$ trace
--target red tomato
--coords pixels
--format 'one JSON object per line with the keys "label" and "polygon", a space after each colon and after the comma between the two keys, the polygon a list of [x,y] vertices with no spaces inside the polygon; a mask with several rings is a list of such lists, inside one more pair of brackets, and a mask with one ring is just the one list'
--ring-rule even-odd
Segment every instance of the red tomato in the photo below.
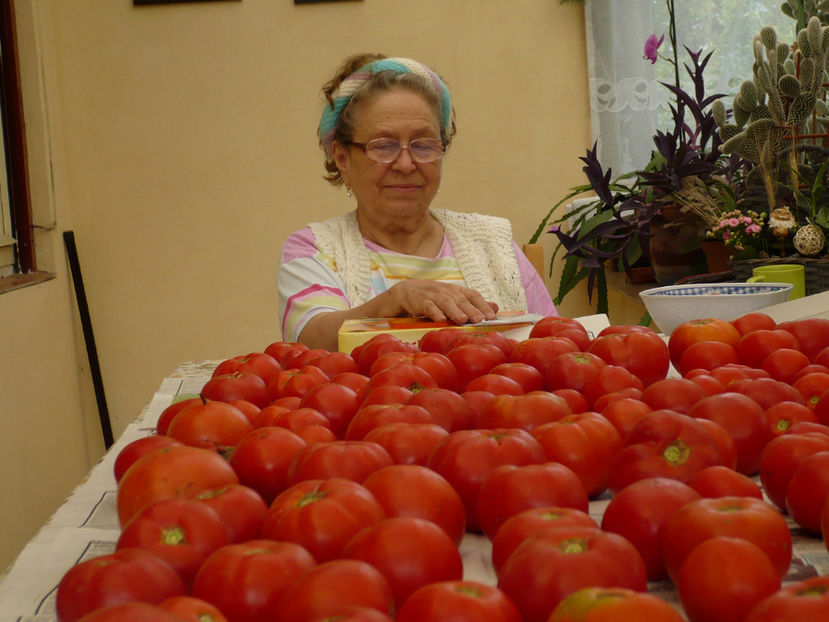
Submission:
{"label": "red tomato", "polygon": [[139,458],[150,451],[166,447],[180,446],[184,443],[165,435],[153,435],[135,440],[124,446],[119,452],[114,462],[113,471],[116,482],[119,482],[126,470]]}
{"label": "red tomato", "polygon": [[497,574],[512,552],[527,538],[531,535],[559,527],[577,525],[592,527],[598,527],[597,523],[590,515],[583,511],[575,508],[552,506],[548,507],[536,507],[525,510],[513,515],[503,522],[492,538],[492,558],[493,566]]}
{"label": "red tomato", "polygon": [[317,616],[308,622],[393,622],[393,619],[387,614],[376,609],[360,606],[347,606],[330,615]]}
{"label": "red tomato", "polygon": [[241,410],[227,403],[219,401],[200,401],[181,410],[171,422],[168,429],[168,435],[186,445],[207,449],[221,453],[227,451],[253,429],[253,425]]}
{"label": "red tomato", "polygon": [[232,621],[255,622],[266,622],[273,619],[273,614],[283,593],[291,583],[316,565],[315,560],[307,550],[296,543],[258,539],[223,547],[211,554],[203,564],[196,576],[193,588],[193,595],[215,605]]}
{"label": "red tomato", "polygon": [[761,459],[760,477],[763,488],[769,499],[780,509],[785,509],[786,491],[793,473],[797,467],[805,458],[819,452],[829,450],[829,436],[815,433],[785,434],[771,441],[764,450]]}
{"label": "red tomato", "polygon": [[404,403],[423,407],[430,413],[434,422],[449,432],[459,429],[468,429],[474,427],[475,415],[467,401],[457,393],[445,389],[437,388],[435,389],[424,389],[414,394]]}
{"label": "red tomato", "polygon": [[362,440],[368,432],[382,425],[395,422],[418,423],[433,423],[433,419],[429,411],[420,406],[408,404],[372,404],[359,409],[349,423],[344,435],[344,440]]}
{"label": "red tomato", "polygon": [[268,383],[267,387],[272,400],[284,397],[302,397],[313,387],[330,381],[329,377],[318,367],[311,365],[307,365],[301,368],[294,368],[286,369],[279,373]]}
{"label": "red tomato", "polygon": [[579,351],[579,347],[571,340],[565,337],[540,337],[527,339],[520,342],[514,347],[510,356],[510,362],[520,362],[536,368],[545,377],[556,356],[565,352],[574,352]]}
{"label": "red tomato", "polygon": [[343,373],[358,373],[358,368],[356,362],[350,354],[342,352],[330,352],[315,360],[313,364],[321,369],[328,377],[333,379],[336,376]]}
{"label": "red tomato", "polygon": [[575,351],[559,354],[547,370],[543,385],[550,391],[561,389],[573,389],[581,392],[589,380],[595,377],[607,363],[597,355],[589,352]]}
{"label": "red tomato", "polygon": [[372,365],[368,375],[373,376],[381,371],[401,362],[407,362],[421,368],[429,374],[442,389],[457,390],[458,386],[458,376],[454,365],[445,355],[434,352],[417,352],[388,352],[378,357]]}
{"label": "red tomato", "polygon": [[[340,478],[331,478],[323,480],[307,480],[292,486],[278,496],[271,505],[262,528],[262,537],[279,541],[295,542],[305,547],[318,562],[337,558],[348,540],[360,530],[385,518],[384,511],[375,497],[368,489],[353,481]],[[314,525],[312,530],[307,525]]]}
{"label": "red tomato", "polygon": [[381,425],[369,431],[362,440],[379,444],[388,452],[392,459],[394,464],[416,464],[425,466],[433,450],[450,433],[445,429],[433,423],[415,423],[400,421]]}
{"label": "red tomato", "polygon": [[762,489],[749,477],[723,465],[715,465],[702,470],[688,481],[688,485],[698,492],[704,498],[715,498],[729,496],[741,496],[752,497],[763,500]]}
{"label": "red tomato", "polygon": [[655,410],[643,416],[629,434],[624,449],[618,454],[611,467],[608,488],[614,495],[632,483],[650,477],[666,477],[685,482],[703,468],[722,463],[719,449],[710,432],[694,418],[669,410]]}
{"label": "red tomato", "polygon": [[545,622],[560,601],[582,587],[622,587],[643,592],[647,589],[646,573],[642,558],[633,546],[621,536],[590,527],[570,526],[551,529],[529,537],[510,556],[501,568],[497,586],[514,601],[521,613],[523,622]]}
{"label": "red tomato", "polygon": [[725,320],[708,318],[686,322],[676,327],[669,337],[668,344],[670,359],[674,365],[678,366],[682,353],[693,343],[704,341],[720,341],[736,347],[741,338],[740,334],[733,324]]}
{"label": "red tomato", "polygon": [[497,365],[507,362],[507,358],[502,349],[490,343],[471,343],[454,347],[445,354],[453,363],[458,373],[459,385],[459,390],[465,391],[468,384],[477,377],[488,373]]}
{"label": "red tomato", "polygon": [[392,385],[384,385],[369,389],[367,384],[367,388],[360,406],[362,407],[367,406],[372,404],[407,403],[415,393],[407,387]]}
{"label": "red tomato", "polygon": [[552,613],[547,622],[628,622],[632,620],[646,620],[650,622],[682,622],[683,620],[678,611],[665,601],[653,595],[622,588],[610,588],[588,587],[579,590],[563,599]]}
{"label": "red tomato", "polygon": [[625,443],[630,432],[639,420],[646,414],[654,410],[644,402],[638,399],[630,398],[621,398],[608,404],[599,412],[612,423],[619,433],[622,439]]}
{"label": "red tomato", "polygon": [[268,506],[259,494],[251,488],[241,485],[231,485],[214,490],[205,490],[196,495],[194,499],[211,507],[220,517],[228,532],[231,543],[247,541],[258,537],[267,512]]}
{"label": "red tomato", "polygon": [[753,475],[759,471],[762,451],[772,438],[770,430],[765,418],[764,410],[756,401],[745,395],[734,392],[726,392],[703,398],[688,411],[688,416],[712,420],[718,423],[727,431],[734,441],[737,449],[737,471],[747,475]]}
{"label": "red tomato", "polygon": [[384,333],[375,336],[364,343],[358,354],[351,353],[357,363],[359,374],[369,375],[372,364],[383,354],[389,352],[415,352],[419,349],[416,344],[405,342],[394,336],[388,333]]}
{"label": "red tomato", "polygon": [[623,447],[623,441],[617,430],[611,422],[603,416],[593,412],[586,412],[567,416],[557,421],[535,427],[531,432],[534,438],[539,441],[549,461],[560,463],[570,468],[578,477],[589,497],[593,499],[607,489],[610,467]]}
{"label": "red tomato", "polygon": [[331,381],[346,386],[356,392],[361,400],[364,398],[365,388],[367,385],[369,380],[368,376],[354,372],[341,372],[331,377]]}
{"label": "red tomato", "polygon": [[801,377],[794,382],[792,386],[803,396],[806,405],[814,410],[821,396],[824,392],[829,391],[829,373],[814,372]]}
{"label": "red tomato", "polygon": [[471,380],[466,387],[466,391],[486,391],[496,395],[511,395],[515,396],[524,394],[524,389],[518,382],[506,376],[492,373],[488,373]]}
{"label": "red tomato", "polygon": [[444,622],[448,620],[466,620],[478,622],[521,622],[521,615],[512,600],[496,587],[473,581],[451,581],[433,583],[419,588],[409,597],[397,613],[395,622]]}
{"label": "red tomato", "polygon": [[440,581],[461,580],[463,575],[463,563],[459,552],[454,542],[444,530],[431,521],[409,517],[396,517],[385,519],[362,530],[350,539],[342,553],[343,558],[357,559],[372,565],[388,580],[394,598],[395,608],[399,608],[412,592],[425,585]]}
{"label": "red tomato", "polygon": [[260,408],[267,406],[271,399],[266,381],[254,373],[241,371],[212,377],[202,388],[201,395],[203,399],[224,402],[242,399],[252,403]]}
{"label": "red tomato", "polygon": [[540,390],[544,389],[544,381],[540,372],[535,368],[528,364],[516,362],[509,362],[496,365],[489,373],[503,375],[517,382],[522,388],[524,393]]}
{"label": "red tomato", "polygon": [[641,399],[653,409],[670,409],[682,413],[687,413],[691,407],[707,395],[703,388],[692,381],[685,378],[672,378],[660,380],[648,386],[644,391]]}
{"label": "red tomato", "polygon": [[660,547],[660,535],[665,524],[672,514],[687,503],[700,498],[700,494],[686,484],[674,479],[655,477],[640,480],[626,487],[611,499],[604,512],[601,525],[603,530],[619,534],[631,542],[641,555],[645,564],[648,580],[657,581],[667,577],[667,571],[663,562]]}
{"label": "red tomato", "polygon": [[800,422],[806,422],[819,423],[819,419],[813,410],[802,404],[789,401],[785,401],[774,404],[766,409],[764,415],[773,437],[786,433],[795,425]]}
{"label": "red tomato", "polygon": [[597,408],[603,408],[603,399],[609,399],[605,396],[628,394],[622,392],[630,392],[629,396],[639,398],[642,394],[643,384],[639,378],[626,368],[616,365],[607,365],[593,378],[588,381],[582,392],[586,399]]}
{"label": "red tomato", "polygon": [[745,617],[744,622],[774,622],[780,620],[796,620],[800,622],[818,622],[822,619],[829,608],[829,577],[822,576],[810,578],[785,585],[781,589],[762,600]]}
{"label": "red tomato", "polygon": [[133,548],[116,551],[111,554],[94,557],[78,563],[67,571],[59,582],[56,597],[56,612],[61,621],[74,622],[91,612],[117,604],[138,601],[155,605],[170,597],[185,594],[185,588],[178,574],[164,561],[146,550]]}
{"label": "red tomato", "polygon": [[471,425],[459,429],[468,429],[475,426],[475,422],[481,415],[486,404],[496,396],[488,391],[469,391],[461,394],[462,397],[469,407],[473,415],[473,421]]}
{"label": "red tomato", "polygon": [[265,348],[264,352],[274,358],[284,369],[284,361],[287,359],[292,357],[301,352],[310,349],[302,343],[278,341],[270,344]]}
{"label": "red tomato", "polygon": [[762,368],[769,373],[772,378],[790,384],[794,381],[796,375],[810,363],[808,357],[797,349],[787,348],[781,348],[769,354],[763,361]]}
{"label": "red tomato", "polygon": [[464,329],[457,327],[444,327],[438,329],[429,331],[421,337],[418,343],[419,349],[424,352],[437,352],[445,355],[449,348],[449,344],[455,337],[464,332]]}
{"label": "red tomato", "polygon": [[207,505],[194,500],[177,498],[158,501],[146,507],[133,517],[123,528],[117,542],[116,550],[135,548],[145,549],[166,562],[177,572],[188,591],[199,568],[208,555],[217,549],[230,543],[229,534],[218,514]]}
{"label": "red tomato", "polygon": [[565,400],[553,394],[543,391],[537,391],[518,396],[504,395],[495,396],[484,404],[475,421],[475,427],[487,429],[500,428],[518,428],[529,432],[535,427],[558,420],[570,414],[570,409]]}
{"label": "red tomato", "polygon": [[741,393],[750,397],[765,409],[777,403],[786,401],[803,404],[804,400],[802,395],[793,387],[783,382],[769,378],[747,378],[732,382],[728,387],[728,391]]}
{"label": "red tomato", "polygon": [[529,509],[540,507],[567,507],[587,512],[589,507],[588,497],[576,474],[565,465],[553,462],[519,466],[504,464],[493,469],[484,478],[481,484],[477,500],[476,511],[481,529],[488,538],[493,539],[500,526],[511,517]]}
{"label": "red tomato", "polygon": [[736,469],[737,461],[737,447],[733,438],[723,426],[715,421],[708,419],[699,418],[695,420],[704,427],[711,435],[720,452],[721,459],[720,464],[731,469]]}
{"label": "red tomato", "polygon": [[537,338],[555,336],[562,336],[570,339],[578,346],[580,350],[586,350],[590,344],[590,337],[587,331],[584,327],[578,320],[556,316],[549,316],[543,318],[536,323],[531,330],[529,336],[531,338]]}
{"label": "red tomato", "polygon": [[494,345],[501,349],[505,356],[508,358],[512,350],[513,346],[509,339],[501,333],[496,331],[481,330],[469,331],[464,331],[453,338],[449,343],[447,353],[453,349],[462,345],[473,344],[489,344]]}
{"label": "red tomato", "polygon": [[415,465],[393,465],[374,472],[362,484],[374,495],[388,517],[408,517],[419,518],[431,521],[443,528],[456,545],[460,543],[465,531],[465,510],[460,496],[445,478],[426,467]]}
{"label": "red tomato", "polygon": [[666,377],[670,364],[668,347],[660,336],[652,332],[631,331],[603,335],[595,338],[591,343],[587,351],[597,355],[609,364],[623,367],[640,379],[643,385],[647,386]]}
{"label": "red tomato", "polygon": [[[692,376],[688,375],[684,376],[702,388],[706,395],[712,395],[723,392],[725,389],[723,383],[714,376],[707,373],[699,373]],[[691,370],[694,371],[708,371],[706,370]]]}
{"label": "red tomato", "polygon": [[282,366],[286,369],[298,369],[308,365],[315,365],[330,352],[322,348],[312,348],[299,352],[295,352],[283,355]]}
{"label": "red tomato", "polygon": [[199,397],[195,397],[173,402],[163,410],[156,424],[156,435],[166,435],[169,426],[173,418],[184,408],[192,404],[203,401]]}
{"label": "red tomato", "polygon": [[337,438],[331,430],[331,422],[327,417],[315,409],[309,408],[286,409],[278,406],[269,406],[261,411],[255,425],[255,430],[267,427],[277,427],[284,428],[296,434],[307,441],[302,431],[311,426],[324,428],[330,432],[330,440]]}
{"label": "red tomato", "polygon": [[245,372],[252,373],[262,378],[267,384],[282,368],[275,358],[269,354],[256,352],[243,355],[236,356],[221,362],[214,370],[211,376],[212,377],[239,372]]}
{"label": "red tomato", "polygon": [[195,447],[183,446],[158,449],[148,453],[141,457],[127,470],[118,485],[117,502],[120,525],[124,525],[143,508],[158,500],[185,497],[192,497],[202,491],[239,483],[238,477],[226,460],[215,452]]}
{"label": "red tomato", "polygon": [[167,599],[157,606],[163,610],[175,614],[188,622],[228,622],[227,619],[218,608],[204,600],[190,596],[178,596]]}
{"label": "red tomato", "polygon": [[819,422],[824,425],[829,425],[829,389],[827,391],[821,394],[813,410],[814,413]]}
{"label": "red tomato", "polygon": [[375,470],[393,464],[392,458],[384,448],[375,442],[343,440],[308,444],[297,452],[289,468],[288,481],[291,485],[306,480],[334,478],[348,479],[359,483]]}
{"label": "red tomato", "polygon": [[726,389],[732,382],[747,378],[753,378],[770,377],[769,373],[762,369],[756,369],[740,364],[726,364],[710,371],[710,374],[720,381]]}
{"label": "red tomato", "polygon": [[345,385],[334,382],[324,382],[309,389],[301,398],[300,408],[312,408],[323,414],[329,420],[331,430],[338,438],[342,438],[348,425],[360,406],[361,402],[360,394]]}
{"label": "red tomato", "polygon": [[805,376],[809,374],[816,373],[820,373],[829,374],[829,367],[813,363],[807,366],[799,371],[794,378],[794,382]]}
{"label": "red tomato", "polygon": [[711,370],[726,364],[739,362],[738,352],[731,344],[717,341],[699,341],[691,344],[682,354],[678,363],[678,370],[684,377],[688,371],[695,369]]}
{"label": "red tomato", "polygon": [[660,542],[664,562],[670,576],[676,583],[682,565],[690,552],[704,541],[717,536],[722,536],[742,538],[755,544],[769,556],[780,578],[785,576],[791,562],[792,538],[785,519],[777,510],[764,501],[751,497],[722,497],[711,499],[702,498],[684,505],[670,516],[661,533]]}
{"label": "red tomato", "polygon": [[756,330],[771,330],[777,327],[776,321],[767,314],[760,312],[750,312],[739,317],[731,322],[742,336]]}
{"label": "red tomato", "polygon": [[509,464],[518,466],[541,463],[545,459],[543,450],[537,441],[526,431],[514,428],[509,429],[475,430],[461,430],[453,432],[436,447],[429,459],[427,466],[446,478],[458,493],[463,501],[466,512],[467,529],[474,531],[481,529],[477,513],[477,500],[481,484],[488,473],[500,465]]}
{"label": "red tomato", "polygon": [[829,345],[818,352],[819,353],[815,356],[814,363],[828,367],[829,367]]}
{"label": "red tomato", "polygon": [[622,389],[603,394],[596,398],[592,405],[594,411],[600,412],[606,408],[611,403],[618,400],[627,399],[631,399],[640,400],[643,392],[642,389],[635,387],[627,387]]}
{"label": "red tomato", "polygon": [[551,392],[553,394],[565,400],[570,408],[571,413],[580,413],[589,410],[590,405],[586,398],[578,391],[570,389],[559,389]]}
{"label": "red tomato", "polygon": [[275,426],[266,426],[253,430],[240,440],[229,457],[229,462],[238,476],[241,483],[257,491],[268,504],[287,487],[289,467],[296,454],[306,445],[304,440],[286,428]]}
{"label": "red tomato", "polygon": [[823,318],[808,318],[784,322],[779,324],[778,328],[791,332],[796,338],[799,345],[799,349],[813,361],[821,350],[829,345],[829,319]]}
{"label": "red tomato", "polygon": [[367,395],[375,388],[386,385],[399,386],[407,388],[412,392],[416,392],[424,388],[437,388],[438,384],[432,376],[426,370],[411,363],[404,361],[379,371],[370,378],[365,390]]}
{"label": "red tomato", "polygon": [[322,563],[308,570],[287,587],[284,592],[277,608],[280,622],[305,622],[317,618],[326,618],[349,606],[362,606],[376,609],[391,616],[394,610],[393,594],[389,583],[379,571],[368,563],[353,559],[337,559]]}
{"label": "red tomato", "polygon": [[145,602],[132,601],[104,607],[87,614],[81,618],[81,622],[183,622],[180,616],[160,608],[160,606],[151,605]]}
{"label": "red tomato", "polygon": [[701,543],[688,555],[679,572],[677,586],[681,602],[690,622],[731,622],[743,619],[756,604],[780,588],[780,581],[775,568],[765,553],[753,543],[739,538],[715,537]]}
{"label": "red tomato", "polygon": [[790,349],[799,350],[798,341],[793,334],[785,330],[779,329],[766,330],[760,329],[742,336],[736,348],[739,356],[739,362],[750,367],[759,368],[763,366],[764,361],[768,355],[780,349]]}
{"label": "red tomato", "polygon": [[786,490],[785,506],[792,519],[802,528],[814,534],[821,534],[821,513],[826,500],[829,496],[829,451],[821,451],[807,457],[801,461],[792,474]]}

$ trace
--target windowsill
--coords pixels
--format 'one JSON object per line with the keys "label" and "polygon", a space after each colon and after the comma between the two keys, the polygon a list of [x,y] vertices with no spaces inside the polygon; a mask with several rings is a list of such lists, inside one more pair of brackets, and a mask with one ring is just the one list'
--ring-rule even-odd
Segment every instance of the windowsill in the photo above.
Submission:
{"label": "windowsill", "polygon": [[47,272],[36,272],[28,274],[16,274],[4,277],[0,277],[0,294],[38,284],[55,278],[55,274]]}

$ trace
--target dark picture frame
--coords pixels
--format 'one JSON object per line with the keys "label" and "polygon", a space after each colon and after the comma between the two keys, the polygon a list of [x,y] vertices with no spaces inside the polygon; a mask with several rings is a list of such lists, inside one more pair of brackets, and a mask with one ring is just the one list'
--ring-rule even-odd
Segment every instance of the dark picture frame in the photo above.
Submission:
{"label": "dark picture frame", "polygon": [[187,3],[199,2],[222,1],[242,1],[240,0],[133,0],[133,6],[150,5],[166,4]]}

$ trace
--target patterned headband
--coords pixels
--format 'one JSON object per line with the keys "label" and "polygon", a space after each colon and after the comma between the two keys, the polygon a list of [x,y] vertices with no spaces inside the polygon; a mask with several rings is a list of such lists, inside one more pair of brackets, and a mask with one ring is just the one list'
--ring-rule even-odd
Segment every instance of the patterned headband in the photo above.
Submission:
{"label": "patterned headband", "polygon": [[446,132],[451,126],[451,101],[447,87],[436,73],[421,63],[407,58],[386,58],[369,63],[344,79],[332,94],[333,105],[326,105],[323,111],[319,128],[319,134],[327,156],[331,157],[334,135],[342,112],[353,96],[373,75],[382,71],[392,71],[396,73],[411,73],[425,78],[433,87],[440,97],[442,110],[442,127]]}

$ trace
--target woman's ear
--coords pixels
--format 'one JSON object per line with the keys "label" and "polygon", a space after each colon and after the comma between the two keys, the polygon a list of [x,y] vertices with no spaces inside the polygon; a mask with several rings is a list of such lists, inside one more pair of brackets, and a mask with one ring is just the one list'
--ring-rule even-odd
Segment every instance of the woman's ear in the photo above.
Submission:
{"label": "woman's ear", "polygon": [[349,177],[350,151],[346,146],[335,140],[332,145],[332,159],[339,170],[342,178],[346,186],[350,186]]}

